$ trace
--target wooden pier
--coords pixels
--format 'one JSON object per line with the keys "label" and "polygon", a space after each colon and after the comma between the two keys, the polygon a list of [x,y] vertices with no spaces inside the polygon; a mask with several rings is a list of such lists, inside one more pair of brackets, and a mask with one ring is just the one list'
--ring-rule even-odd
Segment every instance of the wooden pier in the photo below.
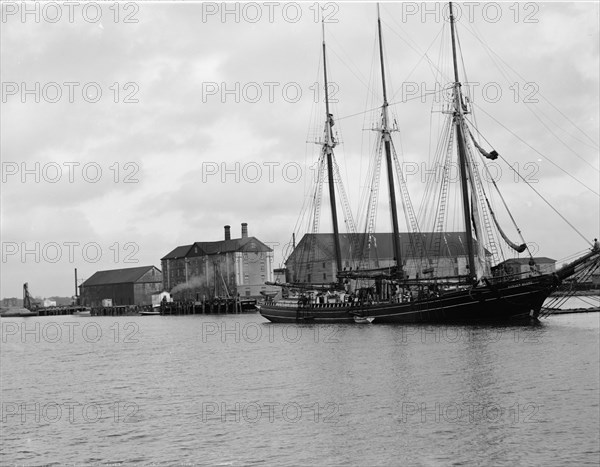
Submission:
{"label": "wooden pier", "polygon": [[67,306],[41,307],[34,310],[39,316],[51,316],[72,315],[75,313],[89,311],[89,308],[84,306],[78,305],[69,305]]}
{"label": "wooden pier", "polygon": [[232,299],[213,299],[215,300],[193,301],[184,301],[162,302],[160,310],[162,315],[176,315],[199,314],[228,314],[251,313],[256,312],[256,300],[244,299],[246,300]]}
{"label": "wooden pier", "polygon": [[[232,299],[217,299],[201,301],[184,301],[162,302],[159,309],[155,309],[150,305],[122,305],[103,307],[89,307],[78,305],[47,307],[40,307],[27,312],[26,316],[59,316],[63,315],[102,316],[137,316],[146,312],[159,311],[161,315],[217,314],[229,314],[252,313],[257,311],[256,305],[257,301],[253,299]],[[6,316],[19,316],[16,314],[6,313]]]}
{"label": "wooden pier", "polygon": [[152,305],[117,305],[119,306],[97,307],[91,307],[91,316],[135,316],[139,315],[142,311],[152,311]]}

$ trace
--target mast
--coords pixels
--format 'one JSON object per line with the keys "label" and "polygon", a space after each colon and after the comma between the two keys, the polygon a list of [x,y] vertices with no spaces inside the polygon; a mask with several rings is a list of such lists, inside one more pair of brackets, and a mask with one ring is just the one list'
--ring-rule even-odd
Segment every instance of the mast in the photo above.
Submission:
{"label": "mast", "polygon": [[464,137],[462,129],[463,114],[462,103],[461,84],[459,80],[456,49],[455,38],[455,25],[452,7],[452,1],[449,5],[451,29],[453,60],[455,81],[454,85],[455,89],[454,94],[455,105],[454,119],[456,130],[458,149],[458,156],[459,160],[463,210],[466,234],[467,238],[467,245],[469,272],[469,277],[473,282],[476,275],[471,221],[471,217],[467,179],[466,153]]}
{"label": "mast", "polygon": [[333,172],[333,150],[335,143],[332,134],[333,119],[329,109],[328,88],[328,84],[326,62],[326,52],[325,35],[324,20],[322,20],[323,50],[324,89],[325,93],[326,117],[325,140],[323,147],[327,160],[327,164],[329,191],[330,205],[332,217],[334,240],[336,271],[336,275],[342,271],[341,251],[339,233],[336,204],[335,191]]}
{"label": "mast", "polygon": [[381,23],[379,9],[379,4],[377,4],[378,22],[378,32],[383,94],[382,117],[382,135],[385,150],[389,192],[391,213],[392,217],[393,241],[394,254],[396,261],[398,278],[404,278],[402,268],[400,244],[400,236],[398,224],[398,219],[394,181],[391,151],[391,137],[388,125],[388,106],[385,75],[382,40]]}

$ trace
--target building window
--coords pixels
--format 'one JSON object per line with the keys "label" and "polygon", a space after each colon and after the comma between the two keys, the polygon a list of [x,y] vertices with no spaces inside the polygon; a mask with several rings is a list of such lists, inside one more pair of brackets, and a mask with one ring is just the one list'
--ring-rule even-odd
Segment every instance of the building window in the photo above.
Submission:
{"label": "building window", "polygon": [[307,274],[307,282],[311,282],[311,274]]}
{"label": "building window", "polygon": [[247,297],[251,295],[251,294],[250,290],[246,290],[245,293],[245,294]]}
{"label": "building window", "polygon": [[322,264],[323,269],[324,268],[326,268],[326,264],[324,261]]}
{"label": "building window", "polygon": [[327,278],[327,274],[325,273],[323,273],[323,280],[326,280]]}

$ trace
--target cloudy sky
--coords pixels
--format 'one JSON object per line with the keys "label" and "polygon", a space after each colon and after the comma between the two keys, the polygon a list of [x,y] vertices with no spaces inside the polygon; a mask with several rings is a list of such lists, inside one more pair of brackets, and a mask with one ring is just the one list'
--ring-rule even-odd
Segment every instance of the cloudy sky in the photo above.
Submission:
{"label": "cloudy sky", "polygon": [[[222,239],[224,225],[231,224],[234,238],[240,236],[240,222],[248,222],[250,234],[275,248],[275,263],[280,263],[310,186],[318,146],[310,142],[321,131],[324,112],[322,98],[321,17],[325,16],[335,128],[342,142],[336,155],[353,211],[357,212],[371,148],[373,112],[365,112],[380,105],[376,45],[376,9],[374,4],[326,2],[321,12],[313,3],[133,3],[30,5],[30,12],[24,13],[22,3],[2,2],[1,43],[2,270],[0,296],[20,296],[22,284],[27,281],[34,296],[73,295],[73,268],[83,280],[98,270],[160,264],[160,258],[178,245]],[[599,3],[516,3],[490,4],[474,2],[460,7],[459,37],[479,127],[487,140],[510,162],[589,240],[599,235]],[[432,159],[430,123],[440,116],[431,93],[422,99],[414,97],[437,89],[434,81],[450,82],[448,30],[443,4],[383,3],[381,9],[392,110],[400,131],[396,135],[401,159],[411,170],[406,180],[416,206],[424,188],[422,169]],[[590,246],[506,168],[497,179],[528,242],[535,242],[537,255],[561,259]]]}

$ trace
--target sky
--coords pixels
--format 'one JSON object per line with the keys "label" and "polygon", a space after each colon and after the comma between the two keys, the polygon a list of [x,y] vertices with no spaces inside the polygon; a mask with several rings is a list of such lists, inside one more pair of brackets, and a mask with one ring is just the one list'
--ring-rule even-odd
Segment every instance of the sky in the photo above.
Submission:
{"label": "sky", "polygon": [[[240,223],[248,222],[249,233],[274,248],[275,265],[280,267],[311,185],[319,146],[313,142],[320,135],[325,115],[322,85],[322,18],[327,41],[327,62],[336,134],[340,141],[335,154],[353,213],[358,211],[374,134],[369,130],[381,104],[375,3],[301,3],[287,2],[227,3],[160,2],[42,3],[2,2],[1,53],[2,104],[0,125],[2,254],[0,297],[21,296],[24,281],[34,296],[73,296],[75,267],[81,282],[99,270],[154,265],[160,268],[160,259],[179,245],[223,239],[223,225],[231,225],[233,238],[240,237]],[[593,238],[599,236],[599,3],[485,3],[456,4],[458,35],[468,82],[479,128],[493,147],[582,234],[577,233],[506,167],[499,169],[497,183],[534,254],[560,260],[589,247]],[[394,134],[414,205],[419,206],[434,141],[429,124],[441,115],[434,99],[441,99],[434,82],[451,83],[449,32],[445,4],[381,3],[389,103],[399,131]],[[384,215],[377,231],[389,231]]]}

